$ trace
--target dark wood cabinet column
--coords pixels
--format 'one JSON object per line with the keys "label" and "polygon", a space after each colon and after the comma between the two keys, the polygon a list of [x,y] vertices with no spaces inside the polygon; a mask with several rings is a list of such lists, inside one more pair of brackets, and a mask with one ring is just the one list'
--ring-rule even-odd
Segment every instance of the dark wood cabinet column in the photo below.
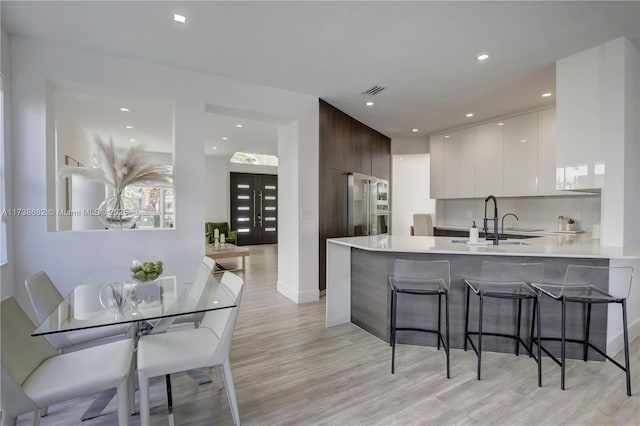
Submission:
{"label": "dark wood cabinet column", "polygon": [[390,181],[391,168],[390,138],[368,127],[324,101],[320,100],[319,118],[320,142],[319,157],[320,161],[319,174],[319,288],[322,292],[326,287],[326,239],[348,236],[347,203],[347,174],[355,172],[373,176]]}

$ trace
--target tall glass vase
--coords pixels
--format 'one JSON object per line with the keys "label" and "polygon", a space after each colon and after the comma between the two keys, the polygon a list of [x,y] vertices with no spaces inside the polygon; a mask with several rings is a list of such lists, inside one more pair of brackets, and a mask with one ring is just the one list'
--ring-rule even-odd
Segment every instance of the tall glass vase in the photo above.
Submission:
{"label": "tall glass vase", "polygon": [[100,205],[98,209],[99,219],[106,229],[128,229],[133,228],[139,215],[139,211],[134,200],[123,195],[121,191],[116,193],[116,195],[105,199]]}

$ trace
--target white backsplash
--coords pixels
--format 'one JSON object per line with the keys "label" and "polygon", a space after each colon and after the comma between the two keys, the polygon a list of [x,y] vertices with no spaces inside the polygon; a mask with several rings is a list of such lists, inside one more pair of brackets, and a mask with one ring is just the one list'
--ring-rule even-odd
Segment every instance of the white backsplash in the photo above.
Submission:
{"label": "white backsplash", "polygon": [[[594,223],[600,223],[601,207],[601,199],[600,194],[591,194],[576,196],[498,198],[498,211],[500,220],[505,213],[515,213],[519,218],[518,222],[512,216],[505,218],[505,227],[534,228],[553,230],[557,229],[557,220],[560,215],[574,218],[579,214],[578,229],[590,232]],[[484,199],[453,199],[451,200],[436,200],[436,221],[435,226],[455,226],[470,227],[474,219],[477,226],[481,228],[484,215]],[[489,202],[487,213],[488,217],[493,217],[493,203]]]}

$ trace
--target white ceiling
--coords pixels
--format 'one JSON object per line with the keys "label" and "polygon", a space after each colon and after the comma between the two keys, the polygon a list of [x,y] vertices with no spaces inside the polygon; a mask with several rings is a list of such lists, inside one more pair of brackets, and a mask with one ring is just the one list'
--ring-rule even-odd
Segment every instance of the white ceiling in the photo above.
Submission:
{"label": "white ceiling", "polygon": [[[540,95],[546,91],[555,92],[555,61],[621,36],[628,36],[636,45],[640,44],[640,2],[529,2],[525,1],[503,2],[183,2],[148,1],[134,2],[39,2],[1,1],[3,25],[12,33],[88,48],[106,53],[189,69],[301,92],[320,97],[373,128],[390,137],[416,136],[410,129],[418,128],[421,135],[556,102],[554,97],[542,99]],[[223,117],[210,117],[213,126],[207,132],[207,145],[233,130],[224,128],[224,123],[234,121]],[[376,106],[367,109],[363,103],[371,98],[360,93],[375,84],[387,89],[373,97]],[[171,21],[174,11],[188,16],[186,25]],[[485,51],[491,55],[484,64],[476,60],[477,54]],[[476,114],[472,119],[464,118],[467,111]]]}
{"label": "white ceiling", "polygon": [[[235,115],[228,115],[206,112],[206,131],[205,154],[210,155],[230,157],[236,152],[277,155],[277,123],[252,119]],[[237,124],[243,125],[238,129]]]}

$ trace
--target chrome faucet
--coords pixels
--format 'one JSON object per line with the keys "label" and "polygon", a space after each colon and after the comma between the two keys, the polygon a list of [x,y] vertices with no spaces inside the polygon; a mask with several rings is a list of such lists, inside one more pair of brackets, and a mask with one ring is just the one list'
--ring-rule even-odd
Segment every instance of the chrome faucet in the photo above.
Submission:
{"label": "chrome faucet", "polygon": [[504,233],[504,221],[505,217],[509,216],[513,216],[518,222],[519,220],[519,219],[517,215],[513,213],[507,213],[502,216],[501,225],[502,231],[501,233],[503,238],[506,239],[506,237]]}
{"label": "chrome faucet", "polygon": [[[499,245],[499,234],[498,221],[499,219],[498,214],[497,201],[494,195],[489,195],[484,201],[485,203],[483,223],[483,228],[485,235],[485,240],[493,240],[493,245]],[[494,205],[493,230],[494,237],[489,237],[488,232],[487,204],[489,200],[493,200]]]}

